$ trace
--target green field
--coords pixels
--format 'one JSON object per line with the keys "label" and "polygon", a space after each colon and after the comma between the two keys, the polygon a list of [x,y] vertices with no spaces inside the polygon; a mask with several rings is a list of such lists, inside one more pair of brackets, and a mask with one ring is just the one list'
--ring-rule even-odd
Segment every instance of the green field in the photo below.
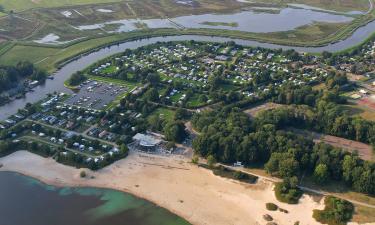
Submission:
{"label": "green field", "polygon": [[91,4],[104,3],[118,2],[122,0],[0,0],[0,5],[2,5],[8,12],[9,10],[20,11],[25,10],[33,8],[48,8],[75,5]]}
{"label": "green field", "polygon": [[158,108],[149,115],[148,118],[152,117],[154,115],[158,115],[159,117],[164,119],[168,121],[173,121],[174,115],[175,115],[175,111],[167,108],[161,107]]}

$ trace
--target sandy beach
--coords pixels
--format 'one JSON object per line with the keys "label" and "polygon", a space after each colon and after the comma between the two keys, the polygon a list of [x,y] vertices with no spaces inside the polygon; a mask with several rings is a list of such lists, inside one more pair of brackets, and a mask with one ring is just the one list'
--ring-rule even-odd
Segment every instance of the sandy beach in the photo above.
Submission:
{"label": "sandy beach", "polygon": [[[97,172],[87,170],[88,178],[80,178],[79,174],[81,170],[59,164],[53,160],[44,158],[26,151],[19,151],[0,159],[0,162],[3,166],[0,171],[15,171],[36,178],[48,184],[59,186],[83,186],[111,188],[127,192],[148,200],[175,213],[196,225],[239,225],[268,224],[263,218],[264,213],[272,216],[277,224],[281,225],[294,224],[297,220],[302,225],[308,225],[319,224],[312,217],[312,210],[324,208],[322,201],[316,202],[310,195],[304,195],[298,205],[290,205],[278,202],[274,195],[272,183],[261,179],[255,184],[246,184],[213,175],[211,171],[198,167],[188,162],[187,159],[174,157],[165,157],[135,153],[130,154],[127,158],[119,161]],[[277,211],[268,211],[264,204],[268,202],[276,203],[280,207],[289,211],[288,214]]]}

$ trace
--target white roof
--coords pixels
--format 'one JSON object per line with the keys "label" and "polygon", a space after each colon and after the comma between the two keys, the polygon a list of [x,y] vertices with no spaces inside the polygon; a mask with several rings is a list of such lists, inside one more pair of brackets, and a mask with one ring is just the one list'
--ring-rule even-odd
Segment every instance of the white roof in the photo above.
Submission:
{"label": "white roof", "polygon": [[133,138],[134,140],[139,141],[141,146],[150,147],[157,145],[161,143],[161,140],[159,139],[157,139],[152,136],[139,133],[137,133]]}

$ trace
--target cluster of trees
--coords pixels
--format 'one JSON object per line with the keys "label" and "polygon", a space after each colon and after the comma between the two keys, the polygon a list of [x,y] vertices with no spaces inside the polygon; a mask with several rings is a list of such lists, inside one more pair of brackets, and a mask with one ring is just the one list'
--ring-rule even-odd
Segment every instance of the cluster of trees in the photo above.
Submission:
{"label": "cluster of trees", "polygon": [[[278,130],[289,123],[300,124],[299,120],[287,116],[298,114],[298,111],[290,112],[279,110],[269,111],[258,117],[255,121],[251,121],[248,116],[237,109],[231,109],[225,108],[219,111],[206,112],[194,115],[192,121],[194,127],[202,134],[193,141],[193,146],[196,152],[204,157],[213,156],[218,162],[228,163],[232,163],[239,160],[248,166],[263,166],[268,173],[284,178],[290,178],[297,177],[303,173],[313,176],[317,182],[323,182],[329,179],[340,181],[344,181],[355,190],[364,193],[375,194],[375,164],[370,162],[364,161],[357,156],[325,144],[316,144],[309,138],[289,132]],[[294,185],[284,184],[288,190]],[[276,111],[280,111],[285,113],[272,113]],[[305,115],[305,112],[300,114]]]}
{"label": "cluster of trees", "polygon": [[277,109],[261,112],[263,113],[258,114],[257,120],[257,126],[262,126],[265,124],[271,124],[275,125],[277,129],[282,129],[288,127],[296,127],[315,131],[345,138],[366,143],[369,143],[375,146],[375,123],[364,119],[360,117],[355,117],[349,116],[341,106],[331,102],[320,100],[317,103],[315,108],[304,106],[298,106],[282,107]]}
{"label": "cluster of trees", "polygon": [[30,142],[19,140],[21,141],[14,142],[10,140],[3,140],[1,141],[0,142],[0,157],[7,155],[19,150],[23,150],[25,149],[36,154],[40,155],[44,157],[48,157],[52,156],[55,152],[56,151],[49,146],[50,145],[34,142],[35,141]]}
{"label": "cluster of trees", "polygon": [[323,224],[334,225],[338,225],[345,224],[350,221],[354,212],[354,208],[353,204],[345,200],[339,199],[335,197],[331,196],[327,196],[325,199],[325,206],[324,210],[314,210],[313,213],[313,217],[319,222]]}
{"label": "cluster of trees", "polygon": [[88,78],[82,73],[84,72],[79,71],[75,73],[71,75],[71,76],[68,80],[68,84],[71,86],[77,86],[86,80]]}
{"label": "cluster of trees", "polygon": [[181,121],[173,121],[166,123],[166,124],[163,130],[166,140],[174,142],[180,143],[186,139],[187,133],[185,130],[185,126],[183,122]]}
{"label": "cluster of trees", "polygon": [[342,104],[342,103],[346,103],[346,98],[339,96],[339,91],[343,89],[343,87],[350,87],[346,75],[342,73],[338,73],[331,71],[325,81],[326,90],[313,90],[310,85],[301,87],[295,86],[291,84],[284,85],[274,94],[273,101],[277,103],[284,104],[302,104],[311,106],[315,106],[319,100],[325,100],[331,102]]}
{"label": "cluster of trees", "polygon": [[284,202],[290,204],[297,204],[299,200],[303,193],[301,189],[298,188],[298,178],[294,176],[295,177],[288,178],[290,177],[285,178],[282,182],[276,184],[275,189],[275,195],[277,199],[281,202]]}
{"label": "cluster of trees", "polygon": [[16,66],[0,66],[0,93],[3,93],[2,92],[10,89],[17,86],[19,82],[26,78],[33,80],[42,81],[46,79],[47,75],[45,71],[36,68],[32,63],[26,61],[22,61],[18,63],[17,62]]}

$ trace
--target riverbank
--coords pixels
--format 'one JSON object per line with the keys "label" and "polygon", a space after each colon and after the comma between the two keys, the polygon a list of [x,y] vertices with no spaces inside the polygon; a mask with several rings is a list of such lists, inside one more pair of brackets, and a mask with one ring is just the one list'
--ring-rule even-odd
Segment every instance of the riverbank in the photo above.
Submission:
{"label": "riverbank", "polygon": [[[155,203],[186,219],[193,224],[202,225],[207,224],[224,225],[233,224],[237,225],[246,224],[265,224],[266,222],[263,218],[264,213],[271,215],[277,224],[294,224],[297,220],[302,224],[318,224],[312,217],[312,209],[323,209],[321,198],[318,202],[308,195],[304,195],[297,206],[277,202],[273,190],[273,183],[260,179],[257,184],[246,184],[213,175],[211,171],[193,165],[183,158],[169,158],[133,153],[128,157],[113,164],[97,172],[87,171],[87,178],[79,178],[80,170],[59,164],[53,160],[44,158],[25,151],[19,151],[0,159],[0,162],[3,166],[0,171],[12,171],[36,178],[48,184],[59,186],[81,186],[110,188],[130,193]],[[268,211],[265,206],[267,202],[272,202],[289,211],[289,213],[275,212]]]}
{"label": "riverbank", "polygon": [[[233,39],[253,43],[252,46],[257,46],[273,48],[295,49],[298,51],[318,53],[323,51],[342,52],[347,49],[351,49],[361,44],[373,34],[373,28],[375,25],[374,17],[368,16],[370,17],[361,22],[357,21],[344,26],[338,31],[331,35],[324,35],[324,38],[312,41],[298,41],[290,36],[294,36],[293,32],[284,32],[260,34],[240,31],[213,29],[190,29],[178,30],[169,28],[151,29],[101,36],[92,37],[79,40],[65,45],[55,46],[20,41],[9,44],[4,43],[4,47],[0,48],[0,64],[12,65],[12,63],[24,60],[30,60],[42,68],[51,72],[80,57],[96,51],[103,48],[131,41],[156,37],[177,36],[200,36],[205,37],[211,41],[215,42],[215,39]],[[326,24],[316,24],[317,29],[327,30],[331,29]],[[306,32],[313,32],[309,29],[306,31],[302,26],[301,31],[304,37],[310,37]],[[299,33],[298,28],[295,32]]]}

